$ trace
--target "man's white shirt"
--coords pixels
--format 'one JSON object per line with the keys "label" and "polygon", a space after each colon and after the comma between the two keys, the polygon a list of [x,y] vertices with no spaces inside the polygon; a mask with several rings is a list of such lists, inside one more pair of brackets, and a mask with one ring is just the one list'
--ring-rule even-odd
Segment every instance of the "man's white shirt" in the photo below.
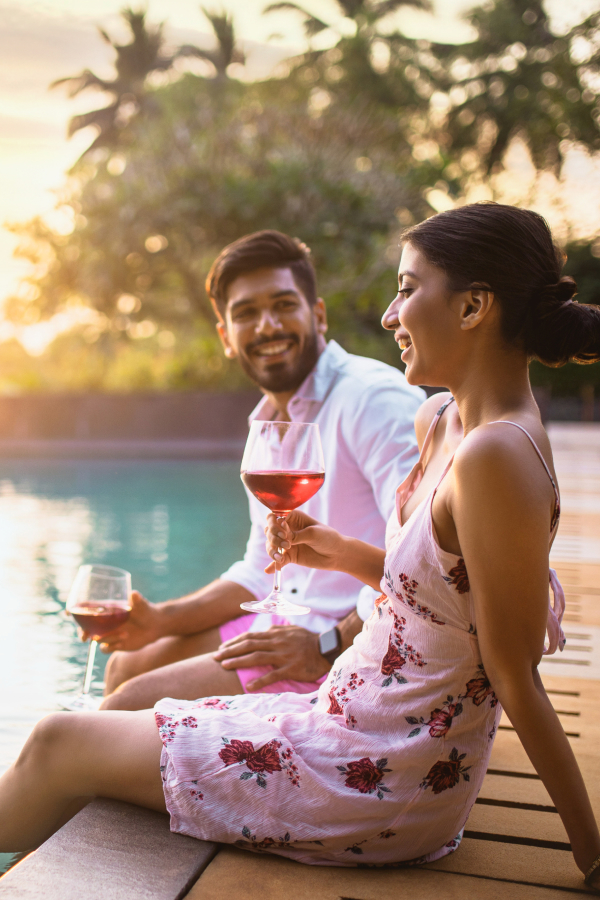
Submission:
{"label": "man's white shirt", "polygon": [[[379,361],[348,354],[332,339],[320,356],[317,364],[287,405],[291,421],[319,423],[325,463],[325,482],[321,489],[300,508],[307,514],[347,535],[384,547],[386,524],[394,508],[396,487],[403,481],[419,456],[413,423],[416,411],[426,396],[421,389],[409,385],[401,372]],[[311,608],[311,614],[289,618],[292,622],[316,632],[326,631],[356,608],[363,621],[370,613],[376,593],[353,577],[342,573],[310,569],[291,564],[282,571],[282,587],[288,599]],[[264,528],[268,511],[248,490],[251,530],[244,558],[234,564],[219,577],[240,584],[260,600],[272,590],[272,577],[263,571],[271,560],[266,552]],[[250,415],[249,421],[276,419],[274,407],[265,396]],[[271,626],[271,615],[259,614],[249,629],[258,632]]]}

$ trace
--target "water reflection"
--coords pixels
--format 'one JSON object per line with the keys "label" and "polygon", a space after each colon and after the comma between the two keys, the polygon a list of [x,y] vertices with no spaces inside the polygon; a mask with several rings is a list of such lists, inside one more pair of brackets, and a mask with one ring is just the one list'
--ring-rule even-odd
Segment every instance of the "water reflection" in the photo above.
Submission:
{"label": "water reflection", "polygon": [[[3,461],[0,465],[0,610],[3,626],[3,651],[0,655],[0,682],[3,686],[0,710],[0,772],[14,759],[36,720],[57,708],[57,695],[79,690],[88,648],[77,640],[74,625],[62,614],[74,573],[83,562],[102,562],[131,570],[134,586],[154,602],[184,594],[211,580],[243,551],[248,529],[247,509],[236,463],[129,461]],[[105,661],[101,653],[95,681],[101,680]]]}

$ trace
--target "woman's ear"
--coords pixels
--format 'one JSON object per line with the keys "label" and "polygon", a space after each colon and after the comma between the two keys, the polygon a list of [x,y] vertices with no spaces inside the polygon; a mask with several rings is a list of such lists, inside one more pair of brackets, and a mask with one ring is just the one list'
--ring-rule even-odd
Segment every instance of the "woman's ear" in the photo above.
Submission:
{"label": "woman's ear", "polygon": [[474,286],[467,291],[462,292],[460,310],[460,327],[464,330],[469,330],[479,325],[488,315],[494,305],[494,293],[485,285],[483,286]]}

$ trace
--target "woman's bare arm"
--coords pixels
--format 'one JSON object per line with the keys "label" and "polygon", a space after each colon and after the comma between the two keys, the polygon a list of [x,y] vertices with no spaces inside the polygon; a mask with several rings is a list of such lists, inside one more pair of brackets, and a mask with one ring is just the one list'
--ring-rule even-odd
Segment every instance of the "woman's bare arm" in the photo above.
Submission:
{"label": "woman's bare arm", "polygon": [[600,851],[600,837],[583,779],[567,738],[547,696],[537,670],[543,648],[547,617],[549,582],[548,546],[552,508],[552,490],[547,476],[527,438],[511,429],[488,426],[474,432],[462,445],[454,460],[451,511],[454,519],[475,602],[478,635],[483,664],[495,692],[560,815],[570,839],[576,863],[584,873]]}

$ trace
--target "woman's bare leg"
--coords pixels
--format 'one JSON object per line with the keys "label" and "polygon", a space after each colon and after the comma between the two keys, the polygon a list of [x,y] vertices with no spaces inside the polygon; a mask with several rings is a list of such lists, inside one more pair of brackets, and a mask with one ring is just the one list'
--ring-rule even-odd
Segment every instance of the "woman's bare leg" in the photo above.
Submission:
{"label": "woman's bare leg", "polygon": [[105,797],[129,802],[162,812],[166,811],[160,771],[161,744],[152,709],[133,712],[59,713],[47,717],[38,723],[16,762],[0,779],[0,852],[16,852],[35,848],[94,797]]}

